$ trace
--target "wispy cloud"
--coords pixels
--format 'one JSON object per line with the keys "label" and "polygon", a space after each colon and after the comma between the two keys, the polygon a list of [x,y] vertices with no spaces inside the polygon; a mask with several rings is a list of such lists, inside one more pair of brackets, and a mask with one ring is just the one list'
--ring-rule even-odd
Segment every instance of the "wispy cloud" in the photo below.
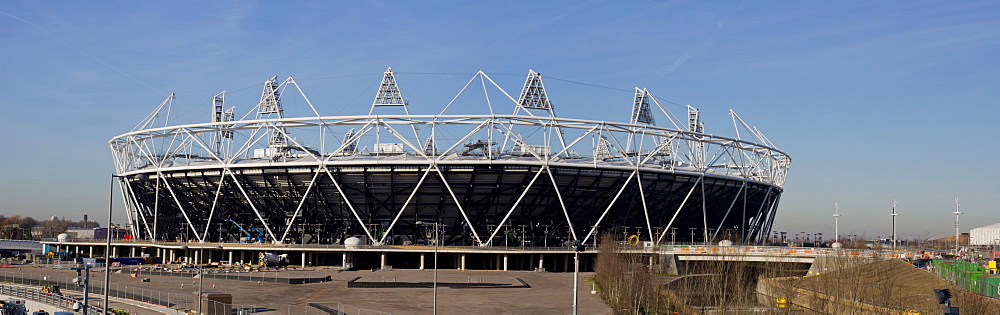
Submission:
{"label": "wispy cloud", "polygon": [[59,36],[52,33],[35,23],[28,20],[0,10],[0,15],[3,15],[26,24],[39,31],[55,39],[59,42],[80,53],[105,66],[146,87],[157,92],[161,92],[162,91],[145,82],[140,80],[131,74],[123,70],[118,67],[107,62],[91,53],[87,52]]}
{"label": "wispy cloud", "polygon": [[664,67],[657,71],[658,74],[662,74],[669,73],[683,66],[686,61],[693,56],[688,52],[684,52],[674,60],[673,64],[668,66]]}

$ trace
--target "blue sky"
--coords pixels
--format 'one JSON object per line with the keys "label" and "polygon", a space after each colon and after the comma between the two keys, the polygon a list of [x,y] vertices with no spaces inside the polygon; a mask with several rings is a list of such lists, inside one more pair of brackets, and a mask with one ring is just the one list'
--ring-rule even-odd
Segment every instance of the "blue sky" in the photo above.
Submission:
{"label": "blue sky", "polygon": [[[661,99],[700,108],[710,134],[733,135],[728,108],[756,126],[793,159],[775,230],[833,233],[833,203],[841,202],[841,234],[889,235],[891,202],[898,200],[900,236],[923,237],[953,231],[954,197],[961,197],[964,229],[1000,222],[1000,124],[995,123],[1000,113],[1000,5],[994,2],[856,1],[812,2],[800,1],[534,2],[331,2],[176,1],[146,2],[7,1],[0,11],[0,176],[0,214],[104,218],[107,209],[108,175],[113,171],[107,140],[129,130],[171,92],[177,92],[176,122],[205,122],[211,96],[224,89],[252,100],[265,78],[294,76],[323,115],[363,113],[375,91],[370,88],[386,67],[393,66],[405,95],[418,113],[436,113],[478,69],[491,73],[507,89],[516,93],[528,68],[541,72],[560,117],[628,120],[632,86],[645,87]],[[598,88],[554,79],[560,79],[619,89]]]}

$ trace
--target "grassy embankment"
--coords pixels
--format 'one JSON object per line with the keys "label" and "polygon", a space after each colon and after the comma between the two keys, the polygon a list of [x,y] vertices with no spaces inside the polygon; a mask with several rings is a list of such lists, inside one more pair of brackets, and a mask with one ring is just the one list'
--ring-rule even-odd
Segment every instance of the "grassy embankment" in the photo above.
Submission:
{"label": "grassy embankment", "polygon": [[[876,258],[842,257],[828,258],[815,268],[813,276],[804,276],[805,270],[793,264],[767,264],[737,260],[699,263],[686,266],[690,274],[682,276],[657,274],[650,268],[648,256],[621,253],[613,238],[604,237],[595,265],[595,283],[605,302],[618,314],[699,313],[709,309],[720,312],[737,312],[776,306],[775,299],[780,298],[813,312],[844,314],[866,314],[897,313],[912,310],[926,314],[939,313],[942,309],[934,297],[933,289],[949,288],[954,296],[953,304],[967,314],[990,314],[1000,310],[1000,301],[962,290],[933,274],[896,259],[883,260]],[[776,312],[791,311],[794,307],[771,309]],[[762,300],[758,292],[766,293],[772,297]]]}

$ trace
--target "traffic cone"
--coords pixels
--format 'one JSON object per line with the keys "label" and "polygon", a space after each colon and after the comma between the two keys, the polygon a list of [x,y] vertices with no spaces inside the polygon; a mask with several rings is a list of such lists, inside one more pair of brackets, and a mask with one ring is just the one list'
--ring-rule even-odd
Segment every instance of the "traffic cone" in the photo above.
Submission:
{"label": "traffic cone", "polygon": [[195,285],[196,283],[196,281],[192,281],[192,285]]}
{"label": "traffic cone", "polygon": [[216,286],[214,283],[212,286],[213,289],[217,287]]}
{"label": "traffic cone", "polygon": [[184,289],[184,285],[183,282],[180,286],[181,289]]}

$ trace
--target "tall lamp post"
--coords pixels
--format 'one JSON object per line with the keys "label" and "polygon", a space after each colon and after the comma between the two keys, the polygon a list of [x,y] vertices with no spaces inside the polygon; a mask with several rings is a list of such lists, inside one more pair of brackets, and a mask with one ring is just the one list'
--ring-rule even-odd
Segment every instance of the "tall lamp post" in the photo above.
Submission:
{"label": "tall lamp post", "polygon": [[[204,269],[204,252],[205,246],[201,246],[198,258],[199,270],[199,279],[198,302],[198,314],[202,314],[203,306],[203,291]],[[217,246],[212,249],[222,249],[222,246]]]}
{"label": "tall lamp post", "polygon": [[897,203],[898,202],[894,201],[892,207],[892,214],[891,212],[892,220],[892,247],[894,251],[896,248],[896,241],[897,243],[896,234],[896,224],[895,226],[896,216],[900,215],[896,212],[896,207]]}
{"label": "tall lamp post", "polygon": [[956,206],[956,210],[952,213],[956,215],[955,226],[955,256],[957,257],[959,253],[959,245],[960,233],[959,216],[963,213],[959,211],[960,204],[959,202],[959,198],[956,198],[955,201]]}
{"label": "tall lamp post", "polygon": [[105,265],[104,284],[103,293],[104,297],[102,306],[104,309],[102,313],[106,312],[108,308],[110,287],[109,278],[110,280],[111,252],[111,248],[112,232],[111,234],[112,223],[114,188],[114,184],[115,178],[124,178],[124,176],[119,176],[114,174],[110,174],[108,219],[105,252]]}
{"label": "tall lamp post", "polygon": [[434,268],[433,289],[433,293],[432,304],[433,314],[436,315],[437,307],[436,303],[437,299],[438,266],[438,259],[439,237],[439,228],[440,224],[435,222],[427,222],[417,221],[416,224],[419,225],[428,225],[432,226],[434,235]]}
{"label": "tall lamp post", "polygon": [[573,302],[573,310],[572,315],[578,315],[578,298],[579,276],[579,253],[585,249],[585,245],[578,245],[580,244],[574,246],[574,269]]}
{"label": "tall lamp post", "polygon": [[835,219],[835,242],[839,242],[839,216],[840,218],[839,211],[839,202],[835,202],[835,213],[833,216]]}

